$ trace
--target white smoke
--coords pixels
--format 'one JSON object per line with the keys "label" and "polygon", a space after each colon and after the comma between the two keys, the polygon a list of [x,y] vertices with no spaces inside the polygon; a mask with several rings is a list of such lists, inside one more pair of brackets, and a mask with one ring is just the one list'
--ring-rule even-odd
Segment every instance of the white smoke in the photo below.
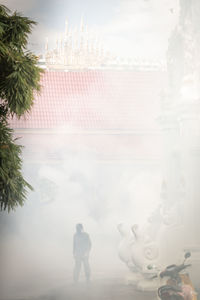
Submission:
{"label": "white smoke", "polygon": [[[74,153],[60,150],[57,154],[57,160],[46,163],[40,163],[30,161],[25,157],[24,170],[25,176],[34,187],[35,191],[29,194],[28,200],[24,206],[9,214],[1,213],[3,219],[1,241],[3,245],[3,250],[0,258],[2,263],[1,276],[1,289],[2,295],[24,297],[38,295],[51,287],[64,286],[66,280],[72,283],[73,269],[72,242],[76,223],[83,223],[85,230],[90,234],[92,242],[91,263],[93,280],[99,278],[120,277],[127,270],[119,260],[117,251],[120,238],[117,228],[118,223],[123,222],[130,224],[143,221],[153,208],[158,197],[159,183],[159,174],[157,170],[134,170],[133,166],[109,164],[104,164],[97,160],[94,153],[83,147]],[[43,152],[39,157],[41,161],[47,159],[48,153]],[[26,140],[26,152],[33,146]],[[58,135],[55,140],[58,142]],[[80,144],[83,142],[81,137]],[[52,143],[52,135],[50,138]]]}

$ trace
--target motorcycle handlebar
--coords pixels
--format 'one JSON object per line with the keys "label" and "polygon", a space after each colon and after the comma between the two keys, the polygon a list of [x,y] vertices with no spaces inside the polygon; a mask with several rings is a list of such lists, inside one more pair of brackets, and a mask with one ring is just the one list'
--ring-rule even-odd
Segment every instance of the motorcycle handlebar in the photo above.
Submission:
{"label": "motorcycle handlebar", "polygon": [[[172,277],[184,269],[192,265],[190,264],[186,264],[188,265],[182,264],[178,266],[174,265],[168,266],[164,271],[160,273],[160,277],[163,278],[164,276],[168,276]],[[170,267],[174,268],[171,270],[169,270]]]}
{"label": "motorcycle handlebar", "polygon": [[190,264],[186,264],[188,265],[183,264],[179,266],[177,266],[177,272],[179,272],[188,267],[192,265]]}

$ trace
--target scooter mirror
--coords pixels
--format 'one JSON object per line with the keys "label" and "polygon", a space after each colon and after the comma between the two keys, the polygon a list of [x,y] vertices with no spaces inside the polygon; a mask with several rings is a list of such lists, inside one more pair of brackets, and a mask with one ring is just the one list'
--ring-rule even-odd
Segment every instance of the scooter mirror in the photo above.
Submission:
{"label": "scooter mirror", "polygon": [[190,257],[191,255],[191,253],[190,252],[186,252],[184,256],[185,258],[186,259]]}

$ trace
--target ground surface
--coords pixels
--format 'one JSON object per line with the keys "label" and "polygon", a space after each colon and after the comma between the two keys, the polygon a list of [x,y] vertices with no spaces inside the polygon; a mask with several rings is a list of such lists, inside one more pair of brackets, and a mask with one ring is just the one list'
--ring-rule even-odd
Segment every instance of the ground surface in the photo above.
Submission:
{"label": "ground surface", "polygon": [[[133,286],[127,285],[123,283],[116,281],[112,281],[96,280],[98,281],[92,282],[88,285],[85,283],[81,283],[78,285],[71,285],[73,284],[68,285],[48,291],[36,297],[21,298],[9,299],[4,299],[7,300],[152,300],[156,299],[155,292],[147,293],[149,292],[144,292],[136,291]],[[0,298],[0,300],[5,300],[2,298]]]}
{"label": "ground surface", "polygon": [[131,285],[126,285],[122,280],[116,279],[118,280],[96,280],[90,283],[89,285],[84,282],[77,285],[69,284],[55,288],[50,288],[44,292],[44,291],[37,295],[28,295],[21,297],[18,296],[10,298],[11,297],[3,297],[2,298],[0,294],[0,300],[157,300],[156,292],[146,292],[138,291]]}

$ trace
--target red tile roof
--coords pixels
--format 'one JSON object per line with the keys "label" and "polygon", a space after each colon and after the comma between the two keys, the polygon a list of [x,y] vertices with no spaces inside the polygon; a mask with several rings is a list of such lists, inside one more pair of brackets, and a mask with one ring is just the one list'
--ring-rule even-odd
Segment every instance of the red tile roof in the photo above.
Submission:
{"label": "red tile roof", "polygon": [[48,129],[64,127],[83,130],[85,129],[100,130],[158,130],[159,126],[156,120],[159,114],[160,104],[159,93],[166,84],[166,72],[162,71],[128,71],[88,70],[86,71],[74,71],[66,72],[46,71],[42,77],[41,81],[42,89],[40,95],[35,95],[35,102],[31,112],[19,120],[15,118],[10,121],[12,128],[35,129]]}

